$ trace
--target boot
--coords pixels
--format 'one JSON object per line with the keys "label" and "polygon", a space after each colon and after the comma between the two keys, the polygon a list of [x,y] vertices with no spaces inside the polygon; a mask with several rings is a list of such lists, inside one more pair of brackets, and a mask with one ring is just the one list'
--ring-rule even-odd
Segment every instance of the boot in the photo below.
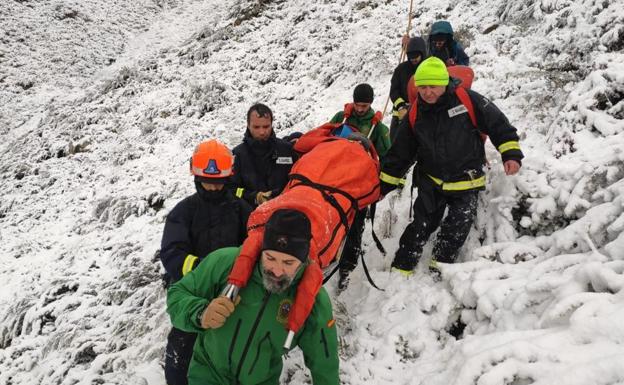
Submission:
{"label": "boot", "polygon": [[429,263],[428,269],[431,276],[435,283],[436,282],[440,282],[442,279],[440,270],[436,259],[432,258]]}
{"label": "boot", "polygon": [[413,272],[418,262],[418,258],[414,256],[406,256],[402,254],[397,253],[391,265],[391,269],[397,270],[406,274]]}

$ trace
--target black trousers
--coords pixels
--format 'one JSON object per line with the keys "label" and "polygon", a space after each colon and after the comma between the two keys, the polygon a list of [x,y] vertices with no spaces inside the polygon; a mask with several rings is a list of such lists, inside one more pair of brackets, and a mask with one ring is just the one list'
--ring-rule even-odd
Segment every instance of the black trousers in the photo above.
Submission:
{"label": "black trousers", "polygon": [[[476,215],[478,191],[471,190],[464,192],[445,193],[427,177],[423,177],[418,186],[418,195],[414,204],[414,219],[405,229],[400,239],[399,246],[391,266],[403,270],[410,270],[414,269],[422,253],[423,248],[432,233],[441,225],[433,251],[433,256],[438,262],[450,263],[454,262],[458,251],[464,243],[466,239]],[[441,221],[447,208],[449,213]]]}
{"label": "black trousers", "polygon": [[185,332],[176,328],[172,328],[168,336],[168,342],[166,347],[165,362],[165,378],[168,385],[188,385],[187,375],[188,369],[193,352],[193,349],[197,334]]}
{"label": "black trousers", "polygon": [[342,255],[339,262],[339,269],[342,271],[349,272],[354,270],[362,253],[361,241],[365,225],[365,221],[367,212],[367,208],[356,212],[352,225],[347,235]]}

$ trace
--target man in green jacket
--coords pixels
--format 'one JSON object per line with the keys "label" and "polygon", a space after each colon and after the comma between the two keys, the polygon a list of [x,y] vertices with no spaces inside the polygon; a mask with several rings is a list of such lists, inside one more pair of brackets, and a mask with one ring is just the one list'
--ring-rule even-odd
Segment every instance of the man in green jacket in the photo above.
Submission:
{"label": "man in green jacket", "polygon": [[[188,374],[189,385],[255,385],[278,385],[282,367],[282,356],[285,352],[283,346],[287,336],[286,323],[303,271],[309,262],[308,257],[311,234],[311,226],[308,218],[298,210],[282,209],[273,213],[266,225],[261,256],[247,285],[241,289],[238,297],[233,301],[221,294],[232,266],[239,253],[239,248],[223,248],[212,253],[195,269],[171,287],[168,292],[167,304],[172,323],[176,327],[185,331],[198,333]],[[303,327],[295,336],[294,341],[301,349],[315,385],[339,385],[337,345],[337,334],[330,301],[325,289],[321,288],[312,311]]]}
{"label": "man in green jacket", "polygon": [[[374,90],[369,84],[363,83],[356,86],[353,92],[353,111],[344,123],[356,129],[361,133],[369,138],[373,144],[380,158],[386,154],[391,145],[389,130],[387,126],[380,122],[376,125],[373,132],[369,135],[371,128],[371,123],[376,111],[371,108],[374,98]],[[345,110],[336,113],[330,121],[330,123],[339,123],[343,122],[345,115]]]}
{"label": "man in green jacket", "polygon": [[[372,103],[374,99],[374,90],[369,84],[363,83],[356,86],[353,92],[352,112],[345,121],[345,111],[341,111],[335,114],[330,123],[338,123],[342,122],[356,129],[365,136],[369,137],[375,148],[380,158],[383,158],[391,146],[390,135],[388,127],[379,121],[371,134],[371,122],[375,114],[375,110],[371,108]],[[354,218],[353,222],[346,239],[339,265],[339,275],[338,290],[344,290],[348,285],[350,272],[354,270],[357,265],[358,259],[362,253],[361,246],[362,235],[365,227],[366,209],[357,212]]]}

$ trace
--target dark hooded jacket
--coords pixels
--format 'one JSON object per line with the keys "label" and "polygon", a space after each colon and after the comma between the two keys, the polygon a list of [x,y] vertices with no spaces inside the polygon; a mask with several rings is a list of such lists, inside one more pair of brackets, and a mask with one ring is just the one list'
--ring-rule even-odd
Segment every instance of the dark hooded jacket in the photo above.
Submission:
{"label": "dark hooded jacket", "polygon": [[455,85],[450,85],[436,104],[428,104],[419,98],[418,105],[411,108],[418,108],[416,123],[412,126],[409,119],[403,119],[399,127],[397,136],[383,161],[382,174],[382,190],[385,194],[391,189],[389,185],[396,185],[412,164],[416,161],[420,179],[429,178],[439,184],[443,190],[458,192],[485,188],[484,169],[485,156],[484,147],[479,132],[485,133],[500,153],[503,161],[514,160],[521,162],[523,155],[520,149],[516,129],[509,122],[505,115],[489,100],[476,92],[468,90],[475,112],[478,129],[474,127],[467,111],[455,93]]}
{"label": "dark hooded jacket", "polygon": [[[408,94],[407,90],[409,82],[417,69],[418,65],[413,65],[409,59],[396,67],[391,78],[390,97],[393,103],[393,115],[398,115],[397,110],[409,103]],[[420,37],[412,37],[409,41],[406,51],[408,54],[413,53],[420,53],[422,61],[427,57],[427,48],[424,39]]]}
{"label": "dark hooded jacket", "polygon": [[[459,43],[454,40],[452,26],[448,21],[437,21],[432,25],[429,37],[429,52],[430,56],[436,56],[446,63],[448,59],[453,59],[454,64],[469,66],[469,58]],[[443,35],[446,39],[446,43],[441,50],[437,50],[433,42],[433,35]]]}
{"label": "dark hooded jacket", "polygon": [[175,282],[183,277],[183,270],[186,264],[185,273],[191,270],[209,253],[220,248],[232,246],[240,246],[246,237],[246,224],[252,208],[243,200],[235,197],[226,189],[216,192],[206,191],[199,183],[195,182],[197,192],[179,202],[168,215],[165,224],[161,246],[160,258],[167,273],[167,280]]}
{"label": "dark hooded jacket", "polygon": [[231,180],[230,188],[234,191],[235,195],[246,200],[252,207],[256,207],[255,199],[258,192],[272,191],[272,197],[279,195],[288,182],[288,175],[294,163],[297,159],[297,155],[293,148],[291,143],[276,137],[274,131],[267,141],[259,141],[253,138],[247,129],[242,143],[232,150],[235,157],[234,166],[234,174]]}

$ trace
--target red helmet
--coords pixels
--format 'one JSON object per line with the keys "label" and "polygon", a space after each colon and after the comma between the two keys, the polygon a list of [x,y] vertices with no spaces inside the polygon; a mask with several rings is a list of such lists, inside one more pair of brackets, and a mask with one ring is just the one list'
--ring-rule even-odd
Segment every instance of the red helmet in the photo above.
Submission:
{"label": "red helmet", "polygon": [[233,167],[234,157],[229,148],[215,139],[201,142],[195,149],[190,161],[190,171],[199,181],[207,183],[226,183],[231,175],[233,175]]}

